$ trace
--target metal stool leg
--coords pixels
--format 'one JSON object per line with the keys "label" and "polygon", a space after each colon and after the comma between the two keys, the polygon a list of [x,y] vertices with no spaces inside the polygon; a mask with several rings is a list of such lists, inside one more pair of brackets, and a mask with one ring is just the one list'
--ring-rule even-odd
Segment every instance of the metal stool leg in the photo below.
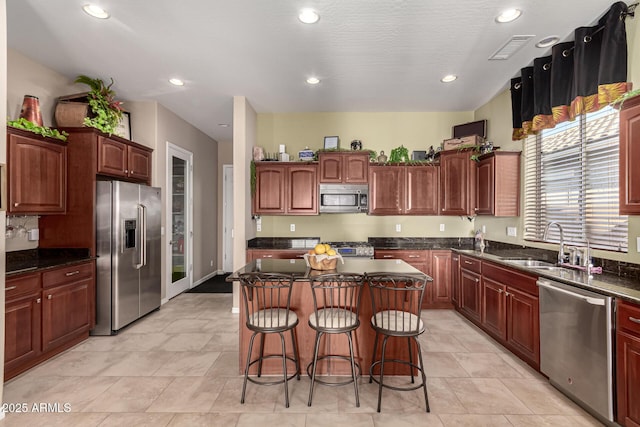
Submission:
{"label": "metal stool leg", "polygon": [[298,349],[297,342],[295,335],[294,329],[291,329],[291,336],[294,355],[295,365],[297,375],[297,379],[299,382],[300,378],[300,372],[301,370],[300,365],[300,361]]}
{"label": "metal stool leg", "polygon": [[418,350],[419,361],[421,370],[423,385],[425,399],[426,407],[426,412],[430,412],[430,409],[428,397],[426,383],[426,375],[424,371],[424,367],[423,358],[421,351],[420,345],[416,338],[414,336]]}
{"label": "metal stool leg", "polygon": [[241,404],[244,404],[245,398],[246,386],[247,386],[249,366],[250,366],[252,350],[255,338],[258,333],[254,332],[251,337],[248,350],[246,363],[244,373],[244,377],[242,393],[241,398]]}
{"label": "metal stool leg", "polygon": [[320,341],[321,337],[323,333],[319,331],[316,331],[316,337],[314,349],[314,354],[312,364],[312,371],[310,389],[309,393],[308,406],[310,407],[312,404],[312,400],[315,382],[317,363],[319,349]]}
{"label": "metal stool leg", "polygon": [[264,347],[265,335],[264,333],[260,333],[260,349],[258,367],[257,376],[261,378],[262,366],[263,359],[264,353]]}
{"label": "metal stool leg", "polygon": [[348,338],[350,354],[351,362],[351,368],[354,385],[356,403],[356,407],[360,407],[359,400],[359,394],[357,380],[357,376],[355,366],[355,359],[354,352],[353,348],[352,335],[351,331],[346,333]]}
{"label": "metal stool leg", "polygon": [[384,372],[384,368],[386,349],[387,341],[389,337],[390,336],[385,336],[382,343],[382,351],[381,360],[380,377],[379,388],[378,401],[377,412],[381,412],[381,403],[383,383]]}
{"label": "metal stool leg", "polygon": [[288,408],[289,406],[288,382],[287,367],[286,348],[284,334],[280,331],[279,334],[281,340],[282,350],[283,375],[284,381],[285,403],[285,407]]}
{"label": "metal stool leg", "polygon": [[[377,331],[375,334],[374,345],[371,362],[373,366],[374,361],[375,363],[376,361],[376,356],[377,352],[378,340],[379,335]],[[371,384],[373,381],[373,371],[374,370],[370,369],[370,376],[369,383]]]}
{"label": "metal stool leg", "polygon": [[[411,347],[411,337],[407,337],[408,348],[409,354],[409,361],[410,365],[413,365],[413,361]],[[411,368],[410,371],[411,379],[411,383],[415,383],[414,378],[413,368]]]}

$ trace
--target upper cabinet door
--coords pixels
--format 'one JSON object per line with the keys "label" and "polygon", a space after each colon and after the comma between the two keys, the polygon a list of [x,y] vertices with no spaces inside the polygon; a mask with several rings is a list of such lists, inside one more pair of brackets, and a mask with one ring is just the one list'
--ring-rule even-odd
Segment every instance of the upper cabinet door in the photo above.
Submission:
{"label": "upper cabinet door", "polygon": [[317,165],[288,166],[288,185],[286,186],[287,192],[287,213],[301,215],[318,215],[318,188]]}
{"label": "upper cabinet door", "polygon": [[619,207],[619,213],[622,215],[631,215],[640,214],[640,170],[637,165],[640,164],[640,95],[625,101],[620,112],[619,122],[620,130],[619,141],[620,139],[620,146],[619,159],[620,163],[619,174],[619,190],[620,194]]}
{"label": "upper cabinet door", "polygon": [[287,166],[273,162],[275,164],[256,164],[256,184],[255,193],[253,199],[253,210],[255,214],[284,214],[286,209],[285,194],[285,188],[287,181]]}
{"label": "upper cabinet door", "polygon": [[369,151],[357,151],[355,152],[324,152],[319,154],[320,174],[319,183],[365,184],[368,182]]}
{"label": "upper cabinet door", "polygon": [[433,166],[406,166],[406,200],[404,213],[410,215],[438,215],[439,176],[439,167]]}
{"label": "upper cabinet door", "polygon": [[349,153],[344,155],[344,172],[343,174],[345,183],[354,184],[366,184],[368,180],[369,155],[367,151],[362,153],[358,152],[356,153]]}
{"label": "upper cabinet door", "polygon": [[448,152],[442,152],[440,159],[440,201],[441,215],[469,216],[475,214],[476,163],[470,159],[470,153],[466,151],[450,151]]}
{"label": "upper cabinet door", "polygon": [[149,184],[151,180],[151,152],[134,146],[127,146],[128,168],[128,176],[134,179],[147,182]]}
{"label": "upper cabinet door", "polygon": [[7,212],[13,214],[39,214],[61,214],[66,212],[67,163],[66,150],[66,145],[38,137],[31,138],[13,130],[8,133],[8,190],[8,203]]}
{"label": "upper cabinet door", "polygon": [[121,142],[99,136],[98,139],[98,160],[97,172],[100,174],[105,174],[120,177],[128,177],[128,167],[127,169],[128,158],[127,145]]}
{"label": "upper cabinet door", "polygon": [[399,215],[403,213],[404,205],[404,197],[405,187],[404,182],[405,170],[405,166],[388,166],[374,166],[369,169],[370,192],[369,193],[369,214],[376,215]]}
{"label": "upper cabinet door", "polygon": [[343,156],[336,153],[321,153],[319,157],[320,171],[320,183],[343,183]]}

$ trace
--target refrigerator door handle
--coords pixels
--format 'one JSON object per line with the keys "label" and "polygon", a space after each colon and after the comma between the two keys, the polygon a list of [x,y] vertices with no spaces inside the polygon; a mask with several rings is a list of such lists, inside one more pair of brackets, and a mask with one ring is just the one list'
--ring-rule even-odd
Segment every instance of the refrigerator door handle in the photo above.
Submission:
{"label": "refrigerator door handle", "polygon": [[138,247],[139,262],[135,266],[136,270],[142,268],[146,263],[146,209],[144,205],[139,204],[137,207],[138,211],[138,218],[140,241]]}

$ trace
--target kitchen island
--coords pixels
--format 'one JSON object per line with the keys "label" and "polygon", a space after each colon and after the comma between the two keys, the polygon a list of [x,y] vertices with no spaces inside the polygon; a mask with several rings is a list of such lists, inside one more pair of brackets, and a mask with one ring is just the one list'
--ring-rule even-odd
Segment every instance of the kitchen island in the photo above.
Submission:
{"label": "kitchen island", "polygon": [[[401,260],[380,260],[344,257],[344,263],[338,262],[336,270],[326,271],[311,270],[302,259],[283,260],[279,259],[258,259],[251,262],[229,276],[226,281],[236,281],[241,273],[256,272],[294,274],[294,283],[292,289],[291,306],[300,320],[295,330],[299,349],[301,369],[303,373],[312,359],[315,331],[308,326],[308,318],[313,312],[313,303],[309,281],[310,277],[325,273],[346,273],[361,274],[378,272],[416,275],[426,277],[428,282],[433,279]],[[359,328],[354,333],[354,349],[356,360],[361,366],[363,375],[367,374],[371,363],[375,334],[370,323],[372,309],[368,286],[365,284],[362,290]],[[246,328],[245,306],[241,299],[239,323],[239,372],[243,373],[251,332]],[[348,354],[347,338],[339,334],[335,336],[327,334],[321,342],[321,353]],[[340,361],[332,361],[318,367],[318,374],[350,375],[349,365]],[[408,348],[405,340],[400,341],[391,341],[387,351],[387,358],[398,359],[409,359]],[[278,354],[281,350],[279,337],[267,336],[265,343],[265,354]],[[280,359],[266,360],[262,369],[264,374],[281,374],[282,368]],[[392,364],[385,368],[385,375],[405,375],[409,373],[408,368]],[[413,349],[413,361],[417,360],[417,352]],[[254,346],[254,353],[258,351],[258,346]]]}

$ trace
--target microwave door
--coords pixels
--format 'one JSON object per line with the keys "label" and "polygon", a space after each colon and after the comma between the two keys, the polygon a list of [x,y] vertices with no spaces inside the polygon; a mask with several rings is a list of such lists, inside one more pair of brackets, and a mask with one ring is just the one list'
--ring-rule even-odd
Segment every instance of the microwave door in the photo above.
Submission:
{"label": "microwave door", "polygon": [[333,212],[337,213],[344,212],[357,212],[358,208],[359,195],[350,193],[346,194],[341,194],[335,193],[333,194],[322,194],[320,200],[321,212]]}

